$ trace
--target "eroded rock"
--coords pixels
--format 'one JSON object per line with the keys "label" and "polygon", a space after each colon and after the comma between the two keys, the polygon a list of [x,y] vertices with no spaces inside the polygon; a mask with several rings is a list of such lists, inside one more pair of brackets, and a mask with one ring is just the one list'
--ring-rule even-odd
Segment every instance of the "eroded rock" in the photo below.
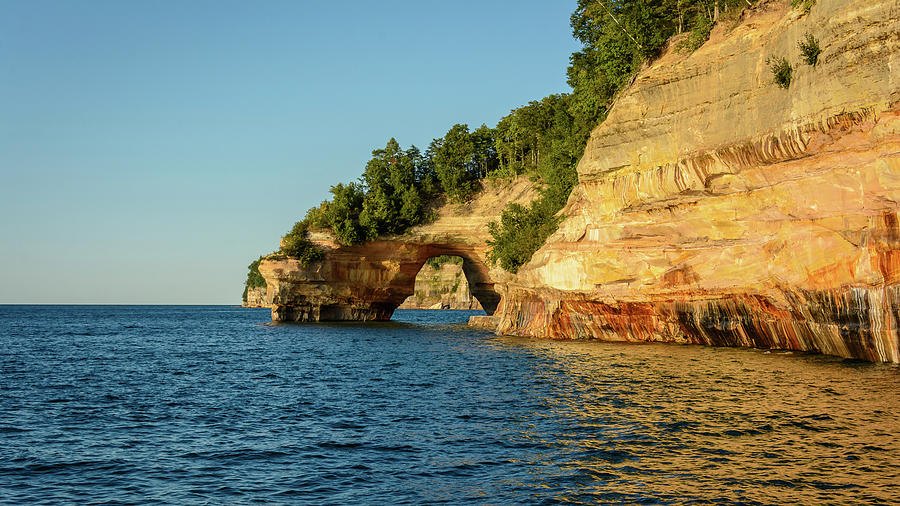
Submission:
{"label": "eroded rock", "polygon": [[418,273],[415,280],[414,294],[408,297],[398,308],[402,309],[443,309],[466,310],[478,310],[482,309],[480,304],[470,292],[468,282],[460,264],[452,263],[445,263],[434,269],[426,264]]}
{"label": "eroded rock", "polygon": [[246,300],[241,303],[243,307],[261,308],[266,307],[270,307],[270,302],[267,298],[267,291],[266,287],[249,287],[247,290],[247,295]]}
{"label": "eroded rock", "polygon": [[509,277],[504,271],[491,267],[487,261],[487,223],[498,219],[505,205],[510,202],[528,203],[536,197],[536,191],[525,177],[515,181],[498,184],[486,183],[486,188],[471,202],[465,205],[447,204],[438,210],[438,219],[432,224],[416,227],[402,235],[354,246],[340,246],[326,233],[311,234],[311,239],[326,250],[325,260],[306,266],[293,259],[267,259],[260,262],[259,270],[267,283],[267,298],[271,301],[273,321],[330,321],[338,320],[373,321],[388,320],[399,305],[414,292],[416,275],[428,258],[443,255],[463,257],[462,268],[471,292],[486,312],[493,313],[500,299],[494,284]]}
{"label": "eroded rock", "polygon": [[[900,13],[894,0],[819,0],[808,15],[783,1],[764,2],[727,35],[720,26],[710,41],[690,56],[670,52],[642,72],[617,101],[605,122],[594,130],[578,168],[579,182],[562,214],[566,217],[559,230],[501,291],[505,297],[497,312],[499,333],[560,338],[679,342],[812,351],[876,361],[899,362],[898,327],[900,272],[900,235],[897,217],[900,185]],[[776,86],[765,62],[769,56],[788,56],[794,65],[794,79],[787,91]],[[797,43],[807,31],[819,39],[822,51],[816,68],[799,63]]]}

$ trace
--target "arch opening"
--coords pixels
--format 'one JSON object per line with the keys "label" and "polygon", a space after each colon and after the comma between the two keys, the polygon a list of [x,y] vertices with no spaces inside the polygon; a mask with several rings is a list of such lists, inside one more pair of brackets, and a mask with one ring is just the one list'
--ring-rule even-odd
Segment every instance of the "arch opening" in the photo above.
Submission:
{"label": "arch opening", "polygon": [[[494,284],[490,276],[489,271],[483,251],[477,250],[470,251],[464,247],[435,244],[431,244],[421,251],[407,284],[404,288],[401,301],[405,301],[416,296],[416,281],[420,275],[427,277],[430,271],[436,271],[435,266],[451,272],[454,277],[459,273],[460,283],[464,280],[468,288],[468,299],[476,303],[471,305],[471,309],[482,309],[489,315],[493,314],[500,300],[500,295],[494,291]],[[465,295],[460,298],[466,300]]]}
{"label": "arch opening", "polygon": [[464,261],[463,257],[456,255],[438,255],[427,258],[415,277],[414,292],[397,308],[402,309],[435,309],[458,310],[483,310],[482,305],[472,293],[468,277],[463,268]]}

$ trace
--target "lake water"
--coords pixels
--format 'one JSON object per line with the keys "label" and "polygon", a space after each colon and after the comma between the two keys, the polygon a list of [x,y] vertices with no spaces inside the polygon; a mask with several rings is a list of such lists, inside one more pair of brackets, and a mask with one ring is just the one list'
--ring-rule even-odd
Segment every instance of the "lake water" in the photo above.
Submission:
{"label": "lake water", "polygon": [[218,306],[0,306],[0,503],[234,503],[255,502],[331,504],[685,502],[895,502],[900,492],[900,369],[894,365],[860,363],[820,356],[692,346],[562,342],[499,337],[464,326],[471,311],[398,311],[392,323],[271,325],[268,311]]}

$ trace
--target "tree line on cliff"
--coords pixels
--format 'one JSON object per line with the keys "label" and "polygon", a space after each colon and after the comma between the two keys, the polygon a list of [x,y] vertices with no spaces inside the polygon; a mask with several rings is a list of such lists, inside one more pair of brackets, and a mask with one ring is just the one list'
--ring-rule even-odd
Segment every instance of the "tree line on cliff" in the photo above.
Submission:
{"label": "tree line on cliff", "polygon": [[[684,33],[677,48],[686,52],[696,50],[709,36],[713,24],[725,15],[731,15],[758,0],[579,0],[570,20],[573,35],[583,47],[571,55],[567,73],[567,82],[573,90],[571,94],[555,95],[525,107],[541,107],[553,119],[543,124],[540,135],[544,141],[536,163],[525,170],[544,185],[540,197],[529,205],[511,204],[503,211],[500,221],[490,224],[491,239],[489,258],[507,271],[516,272],[557,228],[562,218],[559,214],[577,181],[576,167],[592,129],[602,122],[617,93],[628,84],[644,62],[657,56],[672,36]],[[518,109],[497,124],[517,117]]]}
{"label": "tree line on cliff", "polygon": [[573,35],[583,46],[571,55],[566,77],[572,93],[553,94],[513,110],[493,127],[482,125],[474,130],[465,124],[455,124],[442,136],[434,139],[424,152],[414,146],[405,149],[392,137],[383,148],[374,150],[359,180],[331,187],[331,199],[313,208],[282,239],[279,254],[297,258],[306,263],[321,259],[321,253],[307,238],[309,229],[330,229],[341,244],[356,244],[390,234],[397,234],[434,218],[431,204],[442,197],[454,202],[465,202],[477,192],[484,178],[503,178],[526,174],[540,187],[540,196],[528,206],[510,204],[503,211],[499,222],[490,223],[490,260],[515,273],[558,227],[559,214],[577,180],[576,167],[592,129],[602,122],[618,91],[625,87],[644,62],[657,56],[673,35],[680,34],[679,50],[694,51],[707,39],[714,23],[724,16],[729,16],[757,0],[580,0],[570,19]]}
{"label": "tree line on cliff", "polygon": [[251,263],[248,267],[248,274],[246,279],[242,296],[242,301],[246,303],[248,299],[248,293],[250,289],[257,288],[266,287],[265,279],[263,278],[258,269],[260,262],[265,258],[261,256],[256,260]]}

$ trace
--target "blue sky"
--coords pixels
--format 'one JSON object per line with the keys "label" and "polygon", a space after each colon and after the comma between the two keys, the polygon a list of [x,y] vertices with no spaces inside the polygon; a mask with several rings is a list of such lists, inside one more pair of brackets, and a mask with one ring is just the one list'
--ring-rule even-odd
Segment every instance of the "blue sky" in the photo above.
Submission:
{"label": "blue sky", "polygon": [[327,197],[329,186],[357,178],[373,151],[395,136],[402,146],[425,146],[455,123],[493,125],[511,109],[552,93],[566,92],[565,71],[569,54],[577,48],[567,22],[576,1],[399,1],[363,2],[261,1],[94,1],[0,0],[0,269],[0,303],[238,304],[248,262],[275,249],[280,236],[311,207]]}

